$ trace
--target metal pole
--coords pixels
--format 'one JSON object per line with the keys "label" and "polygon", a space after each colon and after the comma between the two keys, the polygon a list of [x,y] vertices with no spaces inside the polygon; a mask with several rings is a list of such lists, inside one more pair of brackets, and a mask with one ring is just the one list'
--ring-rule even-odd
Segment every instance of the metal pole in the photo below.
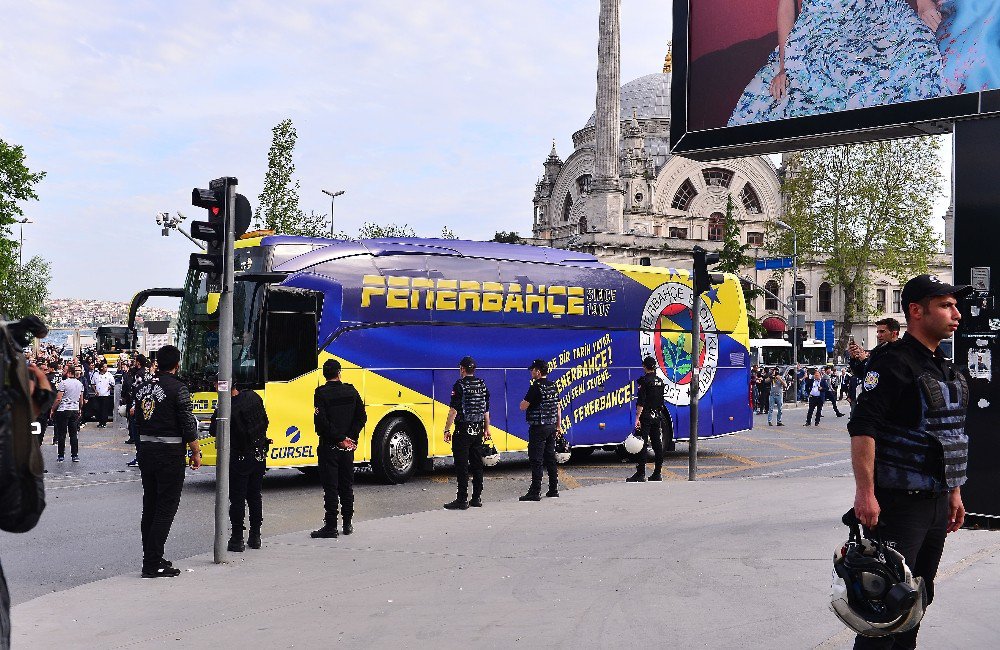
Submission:
{"label": "metal pole", "polygon": [[334,211],[336,194],[333,195],[331,195],[331,228],[330,232],[331,240],[334,236]]}
{"label": "metal pole", "polygon": [[175,226],[176,230],[177,230],[188,239],[197,246],[200,250],[205,251],[206,249],[196,240],[189,234],[185,231],[179,226]]}
{"label": "metal pole", "polygon": [[792,333],[793,359],[795,390],[794,404],[797,407],[799,401],[798,396],[799,392],[798,377],[798,352],[797,319],[797,302],[796,298],[797,286],[797,234],[795,230],[791,228],[793,235],[793,272],[792,295]]}
{"label": "metal pole", "polygon": [[229,491],[230,427],[232,363],[233,315],[234,259],[234,230],[233,207],[235,203],[235,187],[237,183],[236,178],[222,178],[212,183],[222,183],[225,193],[225,245],[223,253],[224,266],[223,283],[219,305],[219,339],[218,404],[216,446],[216,485],[214,559],[215,563],[224,563],[227,558],[227,534]]}
{"label": "metal pole", "polygon": [[689,444],[689,481],[697,481],[697,450],[698,428],[698,403],[700,372],[699,362],[700,356],[700,338],[701,334],[700,321],[701,299],[696,287],[693,292],[692,309],[692,341],[691,345],[692,355],[692,375],[690,385],[690,405],[689,409],[690,419]]}

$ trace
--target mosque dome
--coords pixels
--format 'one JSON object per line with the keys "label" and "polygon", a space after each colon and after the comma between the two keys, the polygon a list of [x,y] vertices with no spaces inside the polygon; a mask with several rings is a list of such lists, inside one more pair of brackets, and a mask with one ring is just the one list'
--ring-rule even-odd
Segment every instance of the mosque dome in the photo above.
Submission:
{"label": "mosque dome", "polygon": [[[639,120],[650,119],[670,119],[671,73],[654,73],[633,80],[623,85],[620,90],[620,97],[621,119],[625,120],[632,118],[634,114]],[[596,111],[591,117],[584,128],[595,126],[596,122]]]}

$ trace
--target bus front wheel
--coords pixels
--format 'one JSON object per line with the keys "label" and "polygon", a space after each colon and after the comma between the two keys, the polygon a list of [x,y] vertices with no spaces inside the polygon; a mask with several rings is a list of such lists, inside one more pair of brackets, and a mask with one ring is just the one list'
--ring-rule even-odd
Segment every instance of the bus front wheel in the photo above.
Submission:
{"label": "bus front wheel", "polygon": [[418,465],[419,435],[414,425],[408,418],[401,416],[394,416],[380,423],[372,438],[372,468],[377,478],[389,484],[398,484],[406,482],[415,472]]}

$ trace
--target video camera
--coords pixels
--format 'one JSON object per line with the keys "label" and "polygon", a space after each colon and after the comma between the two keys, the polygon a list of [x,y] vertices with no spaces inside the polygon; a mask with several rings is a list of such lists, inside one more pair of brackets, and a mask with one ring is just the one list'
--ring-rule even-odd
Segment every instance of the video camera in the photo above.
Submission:
{"label": "video camera", "polygon": [[36,316],[27,316],[17,321],[9,322],[0,322],[0,325],[6,328],[9,335],[13,342],[20,347],[22,351],[29,346],[32,336],[39,339],[44,338],[48,335],[48,328],[42,320]]}

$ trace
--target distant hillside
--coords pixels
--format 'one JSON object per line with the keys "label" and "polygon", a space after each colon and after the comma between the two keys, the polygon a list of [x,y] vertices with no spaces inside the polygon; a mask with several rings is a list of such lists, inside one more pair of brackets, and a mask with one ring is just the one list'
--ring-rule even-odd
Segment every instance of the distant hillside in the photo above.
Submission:
{"label": "distant hillside", "polygon": [[[90,329],[101,325],[124,324],[128,314],[128,303],[96,300],[74,299],[50,299],[46,304],[47,314],[45,319],[49,328],[83,328]],[[142,307],[136,320],[174,320],[177,315],[176,311],[152,307]]]}

